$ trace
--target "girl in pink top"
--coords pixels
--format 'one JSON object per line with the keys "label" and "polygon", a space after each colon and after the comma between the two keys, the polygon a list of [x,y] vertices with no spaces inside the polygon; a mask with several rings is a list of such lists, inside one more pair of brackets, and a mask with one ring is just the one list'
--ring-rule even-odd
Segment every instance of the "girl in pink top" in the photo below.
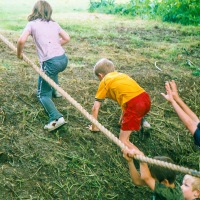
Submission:
{"label": "girl in pink top", "polygon": [[[48,2],[39,0],[34,6],[32,13],[28,17],[28,23],[25,28],[17,43],[17,57],[21,59],[23,58],[23,49],[29,35],[31,35],[33,39],[36,46],[37,52],[39,59],[41,68],[54,82],[58,84],[58,73],[63,71],[67,66],[68,62],[68,58],[62,46],[70,41],[70,37],[51,17],[52,13],[52,9]],[[43,127],[49,131],[54,130],[61,126],[65,124],[65,121],[62,114],[57,110],[53,101],[52,100],[52,95],[56,96],[56,94],[58,98],[58,93],[44,80],[39,75],[38,84],[38,93],[37,95],[44,108],[49,116],[49,123]]]}

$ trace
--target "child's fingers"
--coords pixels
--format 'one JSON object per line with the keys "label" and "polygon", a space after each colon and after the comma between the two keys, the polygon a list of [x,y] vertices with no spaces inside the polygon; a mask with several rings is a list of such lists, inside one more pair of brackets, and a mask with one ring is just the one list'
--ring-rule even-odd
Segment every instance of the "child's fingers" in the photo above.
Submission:
{"label": "child's fingers", "polygon": [[123,149],[122,148],[123,156],[127,161],[131,161],[133,158],[129,156],[128,151],[129,150]]}
{"label": "child's fingers", "polygon": [[142,152],[138,149],[122,149],[123,154],[130,158],[134,158],[135,155],[144,155],[143,152]]}
{"label": "child's fingers", "polygon": [[172,93],[172,89],[170,83],[171,82],[166,82],[165,85],[166,90],[168,94],[171,94]]}
{"label": "child's fingers", "polygon": [[172,80],[171,82],[170,80],[170,85],[173,92],[177,92],[177,88],[176,84],[174,80]]}
{"label": "child's fingers", "polygon": [[133,149],[132,149],[127,152],[127,156],[130,158],[134,158],[134,156],[135,156],[137,151],[136,151]]}
{"label": "child's fingers", "polygon": [[170,90],[169,82],[166,82],[165,84],[165,88],[167,92]]}
{"label": "child's fingers", "polygon": [[124,149],[126,148],[122,149],[123,155],[129,156],[130,150],[128,149]]}
{"label": "child's fingers", "polygon": [[166,98],[166,94],[162,93],[160,94],[165,98]]}
{"label": "child's fingers", "polygon": [[165,84],[165,88],[167,88],[171,85],[169,85],[169,81],[166,81]]}

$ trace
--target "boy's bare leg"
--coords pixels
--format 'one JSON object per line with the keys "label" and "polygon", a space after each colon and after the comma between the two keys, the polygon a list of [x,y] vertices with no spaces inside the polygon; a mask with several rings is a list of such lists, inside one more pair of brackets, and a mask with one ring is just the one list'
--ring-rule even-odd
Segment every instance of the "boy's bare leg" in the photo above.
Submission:
{"label": "boy's bare leg", "polygon": [[138,148],[133,144],[129,141],[130,133],[131,135],[132,131],[126,131],[120,130],[120,134],[119,137],[120,141],[126,145],[129,149],[137,149],[138,151]]}

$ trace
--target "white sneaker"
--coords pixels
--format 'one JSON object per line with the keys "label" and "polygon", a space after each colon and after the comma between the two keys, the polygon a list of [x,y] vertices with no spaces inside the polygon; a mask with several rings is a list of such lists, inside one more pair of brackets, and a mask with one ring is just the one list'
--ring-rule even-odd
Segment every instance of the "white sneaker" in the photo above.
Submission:
{"label": "white sneaker", "polygon": [[145,119],[142,124],[143,128],[151,128],[151,126]]}
{"label": "white sneaker", "polygon": [[48,131],[52,131],[60,127],[66,123],[63,117],[59,117],[61,118],[55,120],[44,126],[44,129],[47,129]]}
{"label": "white sneaker", "polygon": [[53,97],[58,98],[62,97],[62,95],[56,90],[54,90],[53,93]]}

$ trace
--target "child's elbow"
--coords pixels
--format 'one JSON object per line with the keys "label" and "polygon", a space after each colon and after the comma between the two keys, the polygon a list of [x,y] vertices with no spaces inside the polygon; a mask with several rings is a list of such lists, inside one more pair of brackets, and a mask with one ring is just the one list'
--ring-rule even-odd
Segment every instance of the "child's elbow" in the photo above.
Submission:
{"label": "child's elbow", "polygon": [[139,186],[144,186],[145,184],[145,183],[142,179],[140,180],[134,180],[133,183],[134,185]]}
{"label": "child's elbow", "polygon": [[62,40],[63,44],[65,44],[69,42],[70,41],[70,37],[67,33],[63,38],[62,36]]}
{"label": "child's elbow", "polygon": [[149,181],[150,177],[149,176],[141,175],[141,177],[142,181],[147,182]]}

